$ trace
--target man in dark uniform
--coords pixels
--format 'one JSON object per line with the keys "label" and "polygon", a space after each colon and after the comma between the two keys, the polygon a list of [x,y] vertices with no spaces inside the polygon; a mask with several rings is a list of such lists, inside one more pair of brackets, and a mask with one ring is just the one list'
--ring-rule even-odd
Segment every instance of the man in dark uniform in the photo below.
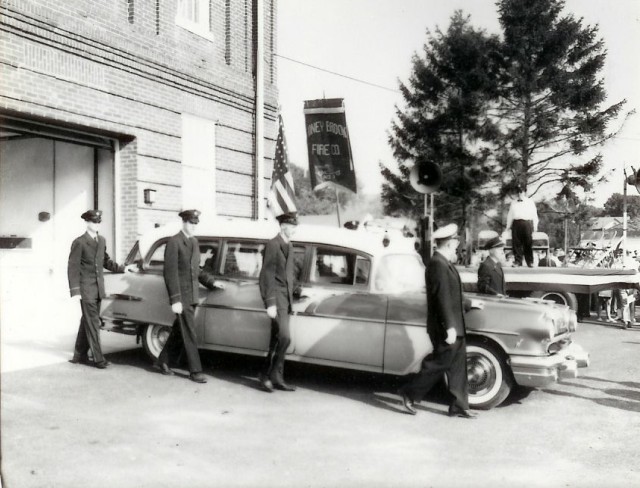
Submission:
{"label": "man in dark uniform", "polygon": [[268,242],[265,249],[264,259],[259,278],[260,292],[267,311],[267,315],[271,320],[271,335],[269,349],[262,372],[259,377],[261,384],[266,391],[272,392],[274,387],[284,391],[294,391],[295,387],[287,384],[284,380],[283,372],[286,352],[291,340],[289,324],[294,283],[294,272],[295,264],[293,247],[290,240],[294,233],[298,222],[295,213],[287,213],[276,217],[280,225],[280,233]]}
{"label": "man in dark uniform", "polygon": [[68,275],[71,297],[80,300],[82,315],[75,345],[73,358],[69,361],[74,364],[81,363],[88,363],[88,351],[91,349],[95,366],[100,369],[104,369],[110,364],[104,357],[101,350],[99,331],[101,326],[101,322],[99,316],[101,301],[106,295],[104,285],[103,268],[115,272],[124,272],[124,267],[111,260],[106,251],[106,243],[104,237],[98,234],[102,212],[98,210],[87,210],[80,217],[87,222],[87,231],[72,242],[68,263]]}
{"label": "man in dark uniform", "polygon": [[183,228],[179,233],[170,238],[166,245],[164,257],[164,278],[167,289],[172,310],[177,316],[171,332],[155,366],[163,374],[172,376],[173,372],[169,367],[169,363],[182,349],[186,354],[191,380],[198,383],[206,383],[206,379],[202,373],[202,368],[197,345],[197,339],[195,323],[195,306],[198,302],[199,294],[200,254],[198,240],[193,236],[195,227],[199,222],[200,211],[194,209],[181,211],[179,215],[183,221]]}
{"label": "man in dark uniform", "polygon": [[479,293],[501,296],[504,296],[506,288],[504,274],[501,263],[505,260],[504,253],[504,242],[497,236],[487,241],[483,249],[489,251],[489,255],[481,264],[478,270],[478,281],[477,286]]}
{"label": "man in dark uniform", "polygon": [[403,405],[408,413],[415,415],[414,403],[419,402],[440,378],[443,373],[447,374],[449,391],[452,396],[448,414],[453,417],[474,418],[475,414],[469,410],[466,359],[465,325],[462,290],[460,278],[453,264],[456,258],[456,250],[458,246],[457,228],[456,224],[449,224],[435,231],[433,235],[437,248],[427,265],[426,272],[427,306],[427,329],[434,351],[423,359],[421,371],[415,375],[397,391],[402,397]]}

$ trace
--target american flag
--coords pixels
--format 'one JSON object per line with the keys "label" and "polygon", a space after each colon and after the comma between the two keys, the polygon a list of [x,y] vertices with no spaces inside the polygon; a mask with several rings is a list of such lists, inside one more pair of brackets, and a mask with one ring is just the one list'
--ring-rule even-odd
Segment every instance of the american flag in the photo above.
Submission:
{"label": "american flag", "polygon": [[294,199],[295,197],[293,177],[289,170],[286,140],[284,134],[284,128],[282,118],[280,115],[278,119],[279,127],[276,145],[276,150],[273,168],[271,189],[268,198],[269,206],[275,216],[297,211]]}

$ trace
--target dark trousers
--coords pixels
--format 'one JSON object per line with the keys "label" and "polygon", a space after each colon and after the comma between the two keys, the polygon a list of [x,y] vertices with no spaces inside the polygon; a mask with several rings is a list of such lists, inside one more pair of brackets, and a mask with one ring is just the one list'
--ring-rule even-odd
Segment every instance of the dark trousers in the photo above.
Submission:
{"label": "dark trousers", "polygon": [[105,360],[101,350],[99,330],[101,326],[99,315],[101,300],[81,300],[82,317],[80,323],[74,349],[74,358],[85,360],[88,358],[88,351],[91,350],[96,364],[104,362]]}
{"label": "dark trousers", "polygon": [[290,329],[289,325],[290,317],[287,308],[277,308],[277,318],[271,321],[271,332],[269,350],[263,368],[263,374],[275,383],[284,383],[284,364],[287,349],[291,342]]}
{"label": "dark trousers", "polygon": [[533,242],[532,236],[533,230],[533,222],[529,220],[514,220],[512,223],[512,243],[514,255],[514,263],[519,266],[522,265],[523,255],[529,268],[533,266],[533,252],[532,248]]}
{"label": "dark trousers", "polygon": [[195,306],[187,306],[183,308],[183,313],[176,316],[176,320],[173,325],[172,330],[162,351],[158,359],[159,363],[169,364],[173,360],[177,358],[183,351],[186,353],[188,365],[190,373],[198,373],[202,371],[201,363],[197,345],[197,339],[194,312]]}
{"label": "dark trousers", "polygon": [[410,379],[405,385],[400,388],[400,392],[405,394],[412,400],[419,403],[441,377],[443,373],[447,374],[449,391],[452,396],[450,407],[456,407],[465,410],[469,408],[468,399],[468,385],[466,361],[466,342],[464,338],[458,337],[454,344],[449,345],[445,343],[438,345],[437,349],[423,360],[421,370]]}

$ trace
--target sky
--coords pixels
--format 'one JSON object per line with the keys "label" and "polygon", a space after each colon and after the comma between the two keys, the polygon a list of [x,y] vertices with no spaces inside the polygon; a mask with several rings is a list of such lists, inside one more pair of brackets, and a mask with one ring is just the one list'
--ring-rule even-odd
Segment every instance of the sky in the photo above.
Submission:
{"label": "sky", "polygon": [[[311,68],[282,58],[278,58],[278,78],[281,112],[285,126],[290,162],[306,169],[308,164],[303,107],[304,100],[323,98],[344,98],[356,174],[364,193],[378,194],[382,183],[378,162],[393,168],[396,164],[388,143],[389,132],[395,112],[395,106],[403,107],[402,97],[398,91],[398,80],[406,81],[411,74],[411,59],[414,53],[421,53],[426,40],[426,30],[434,31],[438,27],[446,31],[451,16],[457,8],[470,15],[472,24],[491,33],[500,33],[495,0],[309,0],[278,0],[278,30],[277,53],[282,56],[376,85],[372,86]],[[564,11],[584,20],[583,25],[598,25],[608,53],[602,76],[607,93],[606,106],[626,98],[625,113],[635,108],[638,113],[627,120],[619,135],[598,150],[603,154],[605,167],[610,181],[599,186],[592,196],[594,205],[602,205],[611,194],[623,192],[623,167],[640,169],[640,58],[637,52],[640,42],[640,0],[566,0]],[[616,128],[623,122],[620,118],[611,128]]]}

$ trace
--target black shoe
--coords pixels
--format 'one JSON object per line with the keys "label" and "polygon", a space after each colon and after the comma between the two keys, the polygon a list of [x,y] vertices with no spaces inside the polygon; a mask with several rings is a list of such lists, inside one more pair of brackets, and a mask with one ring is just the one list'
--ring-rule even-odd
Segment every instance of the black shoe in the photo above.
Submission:
{"label": "black shoe", "polygon": [[417,411],[414,406],[414,401],[404,392],[400,390],[399,389],[398,394],[399,395],[400,395],[402,399],[402,403],[407,413],[411,414],[412,415],[416,415]]}
{"label": "black shoe", "polygon": [[160,371],[161,374],[166,375],[174,375],[175,373],[171,370],[167,364],[168,363],[163,363],[157,362],[154,364],[154,368]]}
{"label": "black shoe", "polygon": [[74,356],[73,358],[69,360],[70,363],[75,364],[88,364],[89,362],[88,358],[84,357],[78,357]]}
{"label": "black shoe", "polygon": [[261,385],[264,390],[270,393],[274,391],[274,386],[270,379],[265,375],[264,374],[260,374],[258,379]]}
{"label": "black shoe", "polygon": [[462,418],[473,419],[477,418],[477,414],[476,414],[470,410],[466,409],[456,408],[449,408],[448,415],[451,417],[460,417]]}
{"label": "black shoe", "polygon": [[95,367],[99,369],[105,369],[112,364],[112,363],[106,360],[95,364]]}
{"label": "black shoe", "polygon": [[191,373],[190,376],[190,380],[191,380],[197,383],[207,383],[207,381],[205,377],[202,373],[198,372],[199,373]]}
{"label": "black shoe", "polygon": [[289,385],[283,381],[279,382],[274,382],[273,385],[276,389],[284,391],[288,391],[291,392],[296,391],[297,388],[295,386]]}

